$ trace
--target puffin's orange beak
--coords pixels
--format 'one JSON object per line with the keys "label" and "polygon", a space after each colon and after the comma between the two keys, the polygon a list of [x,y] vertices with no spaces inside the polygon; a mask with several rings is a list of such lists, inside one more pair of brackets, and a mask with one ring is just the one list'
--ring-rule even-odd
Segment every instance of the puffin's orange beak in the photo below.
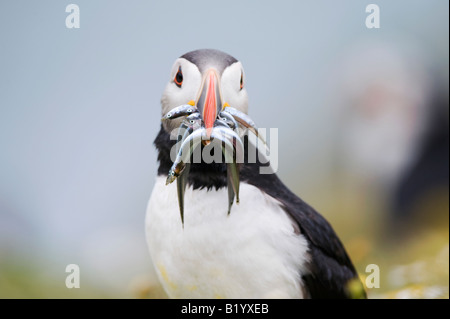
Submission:
{"label": "puffin's orange beak", "polygon": [[220,88],[219,79],[217,73],[214,69],[209,69],[206,73],[203,80],[202,86],[202,90],[199,98],[197,102],[197,107],[199,111],[202,116],[203,120],[207,133],[207,139],[209,139],[212,131],[213,126],[218,114],[222,108],[222,104],[220,92]]}

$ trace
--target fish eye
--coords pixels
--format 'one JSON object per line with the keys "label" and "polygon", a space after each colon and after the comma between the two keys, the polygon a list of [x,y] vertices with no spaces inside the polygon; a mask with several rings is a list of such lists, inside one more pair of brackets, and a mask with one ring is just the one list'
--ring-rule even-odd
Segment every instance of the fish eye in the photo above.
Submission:
{"label": "fish eye", "polygon": [[181,66],[180,65],[174,79],[174,82],[180,89],[183,81],[183,75],[181,70]]}

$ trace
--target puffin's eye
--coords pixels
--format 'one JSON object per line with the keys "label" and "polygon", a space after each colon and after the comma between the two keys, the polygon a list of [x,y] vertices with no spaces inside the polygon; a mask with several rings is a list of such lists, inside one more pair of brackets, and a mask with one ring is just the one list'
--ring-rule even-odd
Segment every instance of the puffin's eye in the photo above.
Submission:
{"label": "puffin's eye", "polygon": [[181,65],[178,69],[178,71],[176,75],[175,74],[174,83],[179,87],[181,87],[183,80],[183,75],[181,69]]}
{"label": "puffin's eye", "polygon": [[240,84],[240,90],[242,90],[244,86],[243,79],[243,74],[241,71]]}

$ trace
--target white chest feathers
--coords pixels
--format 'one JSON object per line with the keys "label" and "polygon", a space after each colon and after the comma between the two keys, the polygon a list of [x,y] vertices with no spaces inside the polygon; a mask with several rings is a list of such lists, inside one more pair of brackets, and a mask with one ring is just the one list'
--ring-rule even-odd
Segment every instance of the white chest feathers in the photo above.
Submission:
{"label": "white chest feathers", "polygon": [[186,188],[185,199],[184,228],[182,227],[177,200],[176,182],[166,186],[164,177],[157,178],[148,206],[146,218],[146,235],[151,255],[156,271],[165,290],[170,298],[304,298],[301,277],[306,271],[305,264],[308,258],[306,238],[296,232],[291,219],[281,208],[276,200],[249,184],[241,183],[240,190],[240,203],[233,205],[230,216],[227,215],[227,189],[213,190]]}

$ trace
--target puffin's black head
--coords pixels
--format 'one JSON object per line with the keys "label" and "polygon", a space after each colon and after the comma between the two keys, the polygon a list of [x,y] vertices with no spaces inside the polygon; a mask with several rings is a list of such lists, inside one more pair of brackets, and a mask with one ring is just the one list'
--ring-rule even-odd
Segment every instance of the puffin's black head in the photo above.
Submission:
{"label": "puffin's black head", "polygon": [[[166,114],[171,110],[180,105],[187,104],[196,105],[203,119],[204,124],[209,135],[219,112],[226,106],[230,106],[242,112],[247,113],[248,109],[248,98],[244,83],[245,83],[245,74],[241,63],[233,57],[221,51],[209,49],[202,49],[189,52],[177,59],[173,65],[169,81],[163,93],[161,101],[162,107],[162,115]],[[163,123],[165,130],[169,133],[175,128],[179,127],[182,119],[178,119],[171,121],[167,121]]]}

